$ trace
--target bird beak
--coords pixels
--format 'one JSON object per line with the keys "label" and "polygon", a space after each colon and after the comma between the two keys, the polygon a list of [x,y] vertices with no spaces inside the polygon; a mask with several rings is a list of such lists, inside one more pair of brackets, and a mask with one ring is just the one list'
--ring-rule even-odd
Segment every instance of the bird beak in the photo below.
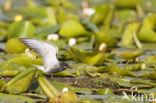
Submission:
{"label": "bird beak", "polygon": [[67,70],[68,69],[72,69],[72,68],[68,66]]}
{"label": "bird beak", "polygon": [[61,62],[61,67],[65,69],[72,69],[67,63],[63,62],[62,64]]}

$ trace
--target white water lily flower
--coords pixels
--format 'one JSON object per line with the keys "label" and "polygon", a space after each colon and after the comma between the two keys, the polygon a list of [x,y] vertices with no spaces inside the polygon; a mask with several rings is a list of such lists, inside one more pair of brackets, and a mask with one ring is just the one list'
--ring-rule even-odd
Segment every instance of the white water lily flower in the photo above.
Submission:
{"label": "white water lily flower", "polygon": [[49,34],[47,37],[48,40],[58,40],[59,39],[59,35],[57,34]]}
{"label": "white water lily flower", "polygon": [[103,51],[102,52],[106,51],[107,46],[106,43],[102,43],[99,47],[99,51]]}
{"label": "white water lily flower", "polygon": [[70,46],[72,46],[76,44],[76,39],[74,38],[70,38],[68,44]]}
{"label": "white water lily flower", "polygon": [[68,92],[69,90],[66,86],[64,89],[63,87],[62,93]]}
{"label": "white water lily flower", "polygon": [[90,16],[94,14],[95,12],[96,11],[92,8],[84,8],[83,11],[83,15],[86,16]]}
{"label": "white water lily flower", "polygon": [[25,53],[29,56],[27,57],[31,57],[32,59],[33,56],[28,47],[25,51]]}

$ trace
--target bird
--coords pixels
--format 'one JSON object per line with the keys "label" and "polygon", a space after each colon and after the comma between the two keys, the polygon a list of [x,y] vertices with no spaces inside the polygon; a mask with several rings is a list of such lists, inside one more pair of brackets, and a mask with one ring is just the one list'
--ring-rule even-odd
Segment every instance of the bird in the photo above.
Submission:
{"label": "bird", "polygon": [[43,66],[35,65],[31,64],[36,67],[40,70],[45,73],[51,74],[55,73],[60,72],[68,68],[71,69],[68,65],[67,63],[63,62],[59,62],[59,61],[57,57],[58,50],[57,46],[50,42],[45,41],[36,39],[34,38],[19,38],[19,41],[23,43],[27,46],[29,47],[40,55],[43,59]]}

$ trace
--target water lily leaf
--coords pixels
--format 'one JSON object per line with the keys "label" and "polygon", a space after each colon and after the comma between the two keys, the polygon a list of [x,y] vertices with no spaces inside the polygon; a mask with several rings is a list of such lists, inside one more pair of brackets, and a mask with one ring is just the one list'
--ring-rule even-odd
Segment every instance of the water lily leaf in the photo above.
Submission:
{"label": "water lily leaf", "polygon": [[143,54],[145,52],[141,51],[128,51],[121,53],[119,56],[120,58],[125,59],[134,59],[139,56]]}
{"label": "water lily leaf", "polygon": [[76,10],[77,9],[76,5],[75,5],[69,1],[64,1],[66,2],[62,2],[62,6],[65,8],[72,10]]}
{"label": "water lily leaf", "polygon": [[141,78],[146,78],[154,80],[156,79],[156,72],[151,72],[153,73],[150,73],[138,76]]}
{"label": "water lily leaf", "polygon": [[25,70],[25,68],[19,64],[12,62],[8,63],[10,62],[7,61],[5,62],[0,63],[0,76],[14,76],[21,72],[21,71]]}
{"label": "water lily leaf", "polygon": [[35,30],[35,28],[31,22],[25,21],[20,21],[16,22],[13,22],[9,27],[9,36],[10,38],[17,37],[30,37],[34,36]]}
{"label": "water lily leaf", "polygon": [[73,69],[68,69],[64,71],[66,72],[74,74],[72,75],[75,76],[86,76],[86,72],[83,71],[91,71],[93,70],[91,69],[96,67],[83,63],[76,63],[78,64],[71,65],[69,66]]}
{"label": "water lily leaf", "polygon": [[110,78],[113,80],[117,83],[122,87],[132,87],[132,85],[128,82],[132,79],[130,78]]}
{"label": "water lily leaf", "polygon": [[5,81],[1,80],[0,81],[0,92],[2,92],[6,89],[7,85]]}
{"label": "water lily leaf", "polygon": [[45,19],[44,17],[44,19],[40,21],[40,26],[43,27],[49,27],[57,25],[57,23],[55,13],[55,9],[51,7],[48,7],[44,10],[46,10],[46,15],[47,15]]}
{"label": "water lily leaf", "polygon": [[68,91],[64,93],[63,94],[56,98],[57,97],[53,98],[52,99],[53,102],[51,103],[74,103],[72,102],[76,103],[80,103],[78,101],[78,99],[75,93],[73,93],[69,91]]}
{"label": "water lily leaf", "polygon": [[30,103],[36,103],[36,100],[28,97],[17,95],[12,95],[8,94],[0,93],[0,102],[13,103],[27,103],[25,102]]}
{"label": "water lily leaf", "polygon": [[103,64],[104,60],[105,60],[105,56],[103,52],[89,52],[84,50],[80,50],[76,48],[72,47],[69,49],[69,52],[73,59],[78,62],[86,63],[92,65],[99,65]]}
{"label": "water lily leaf", "polygon": [[110,7],[109,5],[101,5],[96,7],[95,6],[95,11],[96,11],[92,18],[92,22],[95,24],[99,24],[103,22],[108,13],[109,13]]}
{"label": "water lily leaf", "polygon": [[145,60],[148,62],[156,62],[156,55],[153,55],[149,57]]}
{"label": "water lily leaf", "polygon": [[67,42],[66,44],[65,40],[51,40],[49,41],[53,43],[60,49],[58,50],[64,49],[68,47]]}
{"label": "water lily leaf", "polygon": [[46,95],[49,99],[56,98],[58,95],[59,97],[59,92],[58,92],[56,88],[55,90],[55,88],[45,77],[41,76],[38,78],[38,82],[41,88]]}
{"label": "water lily leaf", "polygon": [[73,92],[87,94],[92,94],[93,92],[91,89],[87,88],[81,88],[73,86],[68,85],[61,82],[53,81],[50,82],[60,91],[62,91],[62,89],[66,87],[67,88],[71,91]]}
{"label": "water lily leaf", "polygon": [[36,34],[47,36],[47,35],[52,34],[58,32],[59,28],[60,30],[61,25],[57,25],[55,26],[54,26],[42,29],[42,28],[36,30]]}
{"label": "water lily leaf", "polygon": [[13,94],[17,94],[21,93],[26,92],[29,88],[36,73],[36,69],[32,68],[28,68],[30,69],[27,69],[24,71],[20,73],[8,82],[7,85],[6,91]]}
{"label": "water lily leaf", "polygon": [[98,92],[99,96],[100,95],[113,94],[113,93],[112,89],[108,88],[101,88],[103,89],[99,89]]}
{"label": "water lily leaf", "polygon": [[71,38],[71,37],[75,37],[83,35],[88,35],[89,34],[82,25],[78,22],[74,20],[67,20],[69,21],[65,21],[62,25],[62,26],[59,31],[59,34],[64,37]]}
{"label": "water lily leaf", "polygon": [[88,97],[79,97],[80,100],[86,101],[90,103],[100,103],[102,102],[94,99],[92,99]]}
{"label": "water lily leaf", "polygon": [[136,11],[135,10],[127,9],[120,9],[122,10],[118,10],[116,11],[117,19],[117,20],[121,22],[121,23],[124,22],[131,20],[136,19],[137,15]]}
{"label": "water lily leaf", "polygon": [[128,1],[122,0],[117,0],[113,3],[118,7],[125,8],[135,8],[137,4],[138,5],[142,3],[142,0],[136,0],[138,1],[132,0],[126,0]]}
{"label": "water lily leaf", "polygon": [[156,16],[154,13],[153,15],[149,15],[144,18],[142,27],[141,27],[140,31],[137,36],[138,36],[139,40],[145,42],[156,42],[156,32],[154,30],[156,22]]}
{"label": "water lily leaf", "polygon": [[77,15],[70,13],[65,15],[65,20],[74,20],[79,22],[80,21],[78,17],[77,16]]}
{"label": "water lily leaf", "polygon": [[58,7],[58,11],[57,12],[59,13],[57,14],[58,16],[57,15],[58,19],[59,24],[63,23],[65,20],[65,12],[63,8],[62,7]]}
{"label": "water lily leaf", "polygon": [[60,4],[60,0],[48,0],[45,2],[47,5],[54,6],[59,6]]}
{"label": "water lily leaf", "polygon": [[132,35],[133,32],[137,33],[140,26],[140,23],[136,22],[134,23],[132,23],[128,25],[123,34],[121,44],[123,46],[130,46],[134,44],[133,33]]}
{"label": "water lily leaf", "polygon": [[[111,97],[104,100],[105,103],[118,103],[116,102],[123,103],[129,103],[131,101],[128,99],[122,99],[123,96],[120,96],[120,99],[119,96],[113,96],[115,97]],[[135,103],[135,102],[134,101],[134,103]]]}
{"label": "water lily leaf", "polygon": [[139,40],[145,42],[156,42],[156,34],[153,30],[142,27],[138,35]]}
{"label": "water lily leaf", "polygon": [[18,38],[13,38],[9,39],[6,43],[6,52],[9,53],[21,53],[25,51],[26,47],[25,45],[18,40]]}
{"label": "water lily leaf", "polygon": [[46,7],[47,17],[48,21],[46,22],[50,25],[54,25],[53,26],[57,24],[56,17],[55,16],[55,12],[54,8],[48,7],[47,9]]}
{"label": "water lily leaf", "polygon": [[94,43],[96,48],[100,48],[99,47],[102,43],[106,43],[107,47],[112,47],[116,46],[117,42],[115,38],[112,37],[110,31],[107,30],[104,32],[105,31],[95,32],[95,43]]}
{"label": "water lily leaf", "polygon": [[125,70],[120,69],[118,66],[112,65],[108,65],[110,66],[102,67],[103,66],[94,68],[91,70],[102,73],[116,74],[120,75],[121,76],[128,76],[135,77],[135,76],[132,72]]}
{"label": "water lily leaf", "polygon": [[[45,18],[47,16],[46,11],[46,9],[42,7],[25,7],[20,9],[20,13],[21,13],[26,16],[34,18]],[[30,13],[30,11],[31,11],[31,12]]]}
{"label": "water lily leaf", "polygon": [[152,87],[156,86],[156,83],[152,83],[152,82],[148,80],[137,79],[133,79],[129,82],[133,84],[134,84],[138,85],[136,84],[140,84],[145,85],[143,84],[148,85],[150,86],[148,87]]}
{"label": "water lily leaf", "polygon": [[10,62],[14,62],[23,66],[27,68],[30,67],[32,67],[32,64],[41,65],[43,64],[42,59],[36,59],[26,56],[21,56],[13,58],[7,61]]}

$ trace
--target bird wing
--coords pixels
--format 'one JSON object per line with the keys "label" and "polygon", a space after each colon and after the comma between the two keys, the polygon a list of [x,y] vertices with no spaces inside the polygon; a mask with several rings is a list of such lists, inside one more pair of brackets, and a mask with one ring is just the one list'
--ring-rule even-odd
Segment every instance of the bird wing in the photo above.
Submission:
{"label": "bird wing", "polygon": [[48,68],[53,67],[55,61],[57,61],[56,54],[58,53],[58,49],[53,43],[47,42],[41,40],[30,38],[19,38],[20,41],[35,51],[40,55],[42,56],[45,69]]}

